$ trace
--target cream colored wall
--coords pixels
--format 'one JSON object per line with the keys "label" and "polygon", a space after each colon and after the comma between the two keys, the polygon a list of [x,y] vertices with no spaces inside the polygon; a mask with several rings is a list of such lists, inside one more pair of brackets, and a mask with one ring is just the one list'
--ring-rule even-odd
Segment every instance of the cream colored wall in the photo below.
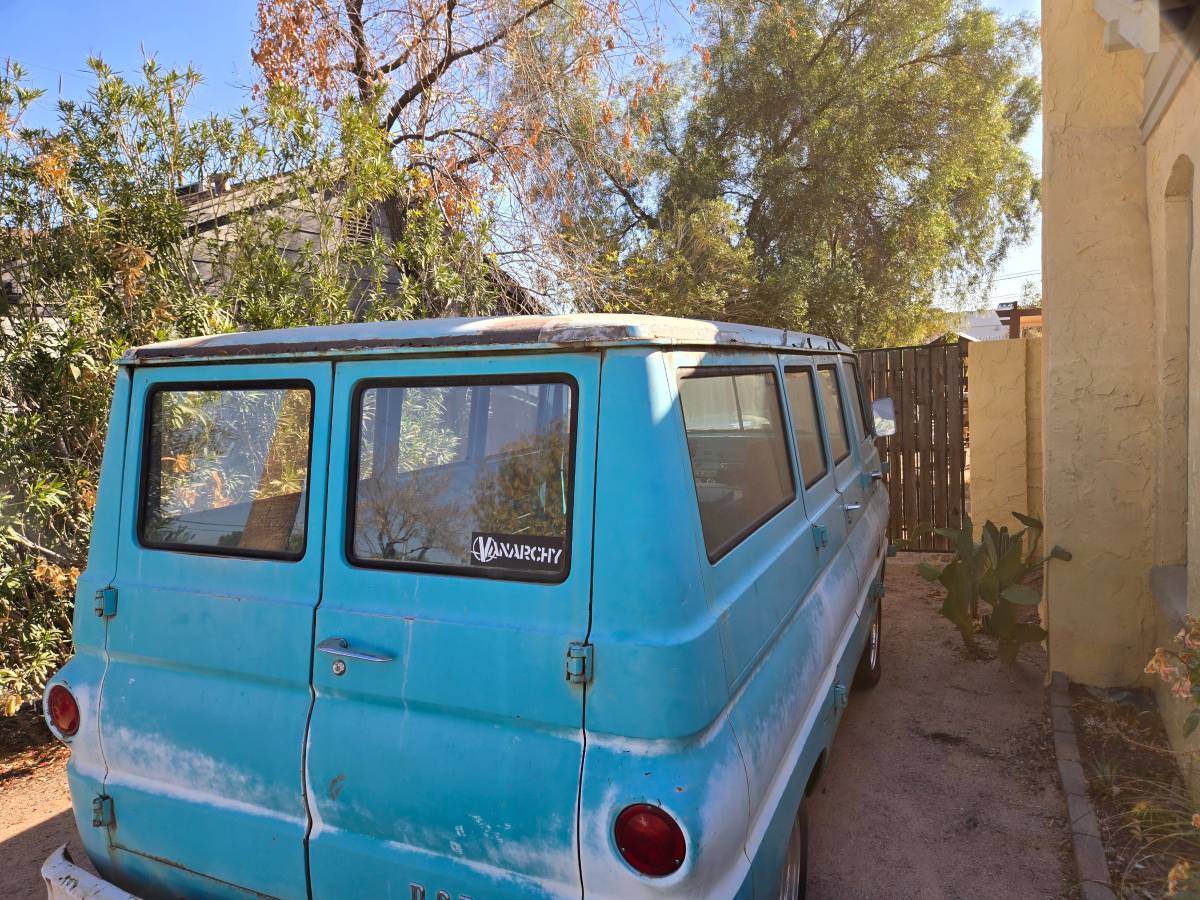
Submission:
{"label": "cream colored wall", "polygon": [[1026,465],[1027,489],[1025,511],[1039,518],[1044,518],[1044,479],[1042,409],[1043,360],[1042,337],[1034,337],[1021,340],[1025,347],[1026,401],[1027,416]]}
{"label": "cream colored wall", "polygon": [[1163,195],[1154,189],[1161,186],[1148,181],[1149,209],[1154,270],[1155,320],[1155,360],[1158,376],[1156,406],[1155,564],[1174,565],[1187,562],[1187,517],[1188,379],[1188,275],[1186,268],[1186,235],[1179,232],[1189,230],[1189,196]]}
{"label": "cream colored wall", "polygon": [[968,404],[972,467],[970,506],[972,519],[978,526],[988,520],[1015,530],[1023,526],[1011,516],[1012,511],[1041,515],[1040,338],[971,343],[968,354],[969,399]]}
{"label": "cream colored wall", "polygon": [[[1190,210],[1186,208],[1187,199],[1171,181],[1189,168],[1180,159],[1186,156],[1194,169],[1200,160],[1200,67],[1194,65],[1178,93],[1146,143],[1146,188],[1149,199],[1149,223],[1154,246],[1156,342],[1162,361],[1159,409],[1158,499],[1163,512],[1156,530],[1156,551],[1164,562],[1188,562],[1188,612],[1200,616],[1200,245],[1195,236],[1200,224],[1200,189],[1193,171]],[[1174,699],[1164,685],[1158,684],[1155,689],[1167,729],[1176,747],[1200,750],[1200,733],[1185,741],[1182,736],[1182,722],[1192,705]],[[1158,614],[1157,646],[1170,646],[1178,624],[1169,614]],[[1177,756],[1195,792],[1200,793],[1200,763],[1194,755]],[[1192,230],[1190,272],[1185,269],[1186,247],[1180,248],[1176,230],[1189,219]],[[1185,366],[1183,332],[1189,320],[1195,324],[1186,343],[1189,365]],[[1187,431],[1187,455],[1179,452],[1185,426]]]}
{"label": "cream colored wall", "polygon": [[1046,543],[1062,545],[1074,554],[1073,562],[1050,561],[1046,570],[1050,665],[1078,681],[1102,686],[1137,682],[1155,642],[1156,621],[1147,581],[1152,558],[1155,425],[1154,305],[1146,204],[1145,155],[1140,133],[1143,61],[1139,52],[1107,53],[1103,50],[1103,25],[1090,0],[1043,0],[1044,181],[1043,192],[1043,269],[1044,327],[1043,410]]}
{"label": "cream colored wall", "polygon": [[[1200,324],[1190,330],[1187,368],[1179,357],[1183,349],[1179,332],[1186,322],[1178,308],[1179,300],[1173,297],[1190,280],[1190,299],[1184,300],[1191,322],[1200,323],[1200,252],[1193,246],[1190,273],[1181,269],[1177,260],[1168,258],[1168,220],[1187,213],[1179,209],[1184,198],[1169,198],[1169,184],[1182,156],[1189,158],[1194,167],[1200,161],[1200,71],[1195,64],[1172,103],[1146,144],[1147,163],[1146,174],[1147,193],[1151,199],[1149,212],[1150,228],[1155,242],[1156,308],[1164,316],[1161,343],[1175,349],[1163,374],[1166,386],[1182,377],[1184,368],[1190,371],[1186,418],[1189,433],[1187,461],[1167,451],[1161,457],[1178,464],[1166,471],[1161,492],[1179,498],[1173,502],[1180,506],[1186,497],[1186,559],[1200,561]],[[1189,604],[1191,612],[1200,614],[1200,565],[1189,565]],[[1191,219],[1193,234],[1200,219],[1200,208],[1193,180]],[[1184,409],[1176,407],[1170,409],[1175,434],[1182,435]],[[1179,397],[1179,391],[1162,393]]]}

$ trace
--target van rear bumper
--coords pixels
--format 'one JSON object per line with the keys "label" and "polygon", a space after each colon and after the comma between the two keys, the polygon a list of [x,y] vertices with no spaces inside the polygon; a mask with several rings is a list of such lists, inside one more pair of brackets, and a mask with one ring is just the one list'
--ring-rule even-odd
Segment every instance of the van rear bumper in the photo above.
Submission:
{"label": "van rear bumper", "polygon": [[48,900],[138,900],[134,896],[73,863],[64,844],[52,853],[41,866],[41,875],[46,887]]}

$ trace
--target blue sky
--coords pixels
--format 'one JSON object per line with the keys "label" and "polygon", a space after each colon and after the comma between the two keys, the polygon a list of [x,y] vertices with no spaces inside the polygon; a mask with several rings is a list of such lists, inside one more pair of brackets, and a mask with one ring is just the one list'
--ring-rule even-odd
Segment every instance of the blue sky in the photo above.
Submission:
{"label": "blue sky", "polygon": [[[120,71],[135,73],[145,55],[154,55],[162,65],[182,67],[190,63],[201,72],[205,80],[193,96],[192,113],[231,112],[245,104],[246,88],[255,79],[249,51],[256,20],[255,0],[211,0],[184,2],[165,0],[111,0],[85,3],[71,0],[54,5],[17,0],[0,0],[0,59],[15,58],[28,69],[30,82],[47,90],[49,96],[82,97],[92,83],[84,62],[90,54],[101,54],[109,65]],[[1032,240],[1013,251],[997,276],[991,303],[1018,298],[1024,281],[1037,281],[1040,268],[1040,218]],[[1004,13],[1040,15],[1040,0],[992,0],[991,4]],[[1041,119],[1024,144],[1040,172],[1041,164]],[[53,120],[52,104],[45,103],[31,124],[50,124]]]}
{"label": "blue sky", "polygon": [[[991,296],[992,306],[999,302],[1018,299],[1023,283],[1033,281],[1040,291],[1041,247],[1041,216],[1039,211],[1036,222],[1036,227],[1030,241],[1012,251],[997,277]],[[1040,19],[1040,0],[993,0],[992,5],[1008,15],[1028,14]],[[1034,162],[1036,168],[1040,174],[1042,155],[1042,121],[1040,116],[1023,146]]]}

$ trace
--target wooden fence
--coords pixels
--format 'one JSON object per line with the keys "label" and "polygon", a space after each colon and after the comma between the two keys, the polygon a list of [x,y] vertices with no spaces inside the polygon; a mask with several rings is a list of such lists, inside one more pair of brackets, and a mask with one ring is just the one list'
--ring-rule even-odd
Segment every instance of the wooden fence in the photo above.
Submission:
{"label": "wooden fence", "polygon": [[950,550],[949,541],[931,532],[932,527],[961,527],[965,513],[968,484],[965,341],[959,344],[866,350],[858,353],[867,390],[871,398],[890,397],[895,403],[897,432],[893,437],[878,439],[881,458],[889,463],[889,472],[885,479],[891,500],[890,539],[904,550]]}

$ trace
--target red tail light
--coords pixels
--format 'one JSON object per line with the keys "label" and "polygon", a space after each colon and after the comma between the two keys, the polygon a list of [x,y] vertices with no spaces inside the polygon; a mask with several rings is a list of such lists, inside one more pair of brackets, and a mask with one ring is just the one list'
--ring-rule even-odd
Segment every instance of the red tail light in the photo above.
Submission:
{"label": "red tail light", "polygon": [[627,863],[640,873],[656,877],[669,875],[679,869],[685,858],[685,842],[682,830],[673,818],[660,807],[648,804],[634,804],[624,809],[617,818],[614,828],[614,835],[617,847]]}
{"label": "red tail light", "polygon": [[68,737],[75,734],[79,726],[79,710],[76,700],[67,688],[61,685],[54,685],[49,692],[48,701],[49,718],[56,729],[63,735]]}

